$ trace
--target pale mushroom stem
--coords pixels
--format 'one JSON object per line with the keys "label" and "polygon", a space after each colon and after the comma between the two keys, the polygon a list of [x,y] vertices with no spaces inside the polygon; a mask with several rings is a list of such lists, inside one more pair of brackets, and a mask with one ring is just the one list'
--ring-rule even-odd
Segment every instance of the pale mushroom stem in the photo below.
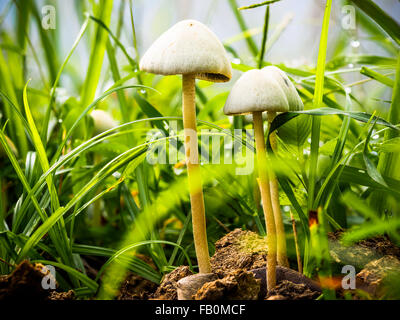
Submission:
{"label": "pale mushroom stem", "polygon": [[268,252],[267,257],[267,291],[272,290],[276,284],[276,231],[274,215],[271,200],[270,189],[267,166],[267,156],[265,148],[265,142],[263,126],[262,112],[253,112],[253,118],[255,135],[259,180],[260,191],[264,214],[266,223]]}
{"label": "pale mushroom stem", "polygon": [[193,232],[196,254],[200,273],[211,273],[211,267],[207,240],[205,214],[201,175],[199,163],[196,118],[195,95],[195,74],[182,75],[183,99],[183,118],[185,141],[185,148],[186,162],[188,174],[188,183],[189,187],[192,217]]}
{"label": "pale mushroom stem", "polygon": [[[271,198],[275,221],[277,237],[277,260],[278,264],[282,266],[289,267],[289,264],[287,256],[286,239],[282,216],[280,203],[279,198],[279,193],[278,182],[276,177],[272,171],[271,173],[270,180]],[[270,134],[270,141],[271,147],[274,152],[277,152],[276,132],[275,131]],[[269,127],[271,127],[271,124],[276,115],[276,112],[268,112],[267,114]]]}

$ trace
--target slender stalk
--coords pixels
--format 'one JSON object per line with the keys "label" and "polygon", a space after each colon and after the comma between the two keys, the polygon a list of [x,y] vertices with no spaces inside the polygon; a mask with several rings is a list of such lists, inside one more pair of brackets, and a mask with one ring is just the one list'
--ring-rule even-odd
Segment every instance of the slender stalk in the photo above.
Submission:
{"label": "slender stalk", "polygon": [[[25,134],[24,128],[22,123],[20,119],[11,108],[8,103],[9,102],[4,101],[4,114],[7,119],[9,119],[8,129],[9,133],[8,135],[14,143],[16,143],[20,157],[24,159],[27,153],[28,149],[28,143]],[[18,101],[14,86],[12,82],[11,73],[8,62],[5,59],[1,50],[0,51],[0,87],[9,97],[12,103],[20,109],[21,109],[20,105]]]}
{"label": "slender stalk", "polygon": [[[318,57],[315,90],[313,100],[313,107],[318,108],[322,106],[323,102],[324,89],[325,71],[326,60],[328,40],[329,23],[332,4],[332,0],[327,0],[321,33]],[[313,117],[312,122],[311,147],[309,174],[308,199],[308,211],[315,209],[314,200],[316,184],[316,173],[318,162],[320,136],[321,118],[319,117]]]}
{"label": "slender stalk", "polygon": [[290,214],[292,225],[294,237],[296,253],[298,267],[298,271],[299,273],[303,273],[303,269],[300,252],[298,241],[298,237],[296,225],[296,221],[295,220],[292,212],[290,212]]}
{"label": "slender stalk", "polygon": [[[82,109],[83,108],[90,104],[95,96],[95,94],[99,80],[103,63],[104,54],[106,49],[106,45],[108,40],[108,35],[107,31],[103,29],[99,24],[96,28],[95,38],[92,45],[88,69],[87,68],[86,78],[82,89],[81,100]],[[112,0],[101,0],[98,5],[96,12],[96,17],[108,26],[110,21],[111,17],[113,2]]]}
{"label": "slender stalk", "polygon": [[192,215],[193,232],[196,254],[200,273],[211,273],[211,268],[207,240],[206,227],[205,212],[201,178],[198,154],[197,132],[196,119],[195,94],[195,76],[192,74],[182,76],[183,97],[183,118],[185,141],[185,148],[186,162],[188,173],[188,180],[190,196]]}
{"label": "slender stalk", "polygon": [[[238,8],[236,0],[228,0],[229,4],[242,32],[244,32],[248,31],[248,28],[244,19],[240,12],[239,13]],[[245,38],[249,50],[252,54],[253,56],[257,56],[258,52],[258,49],[256,44],[251,36]]]}
{"label": "slender stalk", "polygon": [[264,23],[263,32],[263,39],[262,37],[261,47],[259,55],[258,68],[261,69],[263,65],[264,58],[266,45],[268,34],[269,19],[270,13],[270,8],[268,5],[266,8]]}
{"label": "slender stalk", "polygon": [[[273,172],[271,172],[270,183],[272,205],[273,209],[276,229],[277,237],[277,260],[278,264],[282,266],[289,267],[289,264],[287,256],[287,251],[285,231],[283,221],[280,203],[279,198],[279,191],[278,182],[276,177]],[[276,130],[270,134],[270,142],[272,150],[276,153],[277,151]],[[277,114],[274,112],[268,112],[268,123],[269,127]]]}
{"label": "slender stalk", "polygon": [[[329,24],[332,4],[332,0],[327,0],[324,15],[319,47],[317,67],[313,105],[314,109],[323,106],[325,72],[328,38]],[[309,212],[316,207],[314,203],[317,179],[316,170],[317,172],[320,137],[321,122],[321,118],[317,116],[312,118],[311,141],[308,184],[308,192],[307,211]],[[308,265],[309,261],[310,248],[305,247],[304,264],[305,275],[310,275],[311,273],[310,266]]]}
{"label": "slender stalk", "polygon": [[267,259],[267,287],[268,291],[273,289],[276,284],[276,235],[275,222],[271,199],[269,180],[267,168],[267,157],[265,147],[265,142],[262,116],[262,112],[253,112],[253,118],[255,134],[256,148],[259,179],[259,184],[265,219],[266,224],[268,252]]}

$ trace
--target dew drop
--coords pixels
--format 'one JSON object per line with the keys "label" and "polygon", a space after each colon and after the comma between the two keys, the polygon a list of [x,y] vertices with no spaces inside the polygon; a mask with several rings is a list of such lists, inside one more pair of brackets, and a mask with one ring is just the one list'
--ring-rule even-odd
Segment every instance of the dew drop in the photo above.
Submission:
{"label": "dew drop", "polygon": [[352,40],[351,42],[351,46],[354,48],[358,48],[360,46],[360,42],[357,40]]}

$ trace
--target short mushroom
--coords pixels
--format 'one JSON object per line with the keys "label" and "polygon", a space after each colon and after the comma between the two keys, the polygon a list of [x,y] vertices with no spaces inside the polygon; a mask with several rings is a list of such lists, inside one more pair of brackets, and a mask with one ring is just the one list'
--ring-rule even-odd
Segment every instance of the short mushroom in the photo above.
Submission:
{"label": "short mushroom", "polygon": [[[270,177],[266,165],[267,157],[266,157],[262,115],[262,111],[267,111],[268,122],[270,126],[277,112],[283,112],[299,110],[303,110],[303,104],[294,86],[284,72],[275,66],[270,66],[259,70],[251,70],[242,75],[240,79],[235,84],[228,98],[224,108],[225,114],[230,115],[245,114],[252,113],[253,117],[256,143],[257,158],[259,171],[260,190],[267,229],[268,255],[267,282],[269,291],[275,286],[275,267],[277,259],[280,265],[288,266],[286,250],[286,242],[279,201],[278,182],[271,172]],[[276,135],[272,132],[270,142],[274,151],[276,151]]]}
{"label": "short mushroom", "polygon": [[[278,112],[294,111],[303,110],[304,107],[301,99],[296,89],[284,71],[275,66],[267,66],[262,69],[264,75],[277,83],[282,90],[287,100],[287,105],[283,104],[279,107],[272,110],[268,109],[267,112],[268,125],[270,126],[275,117]],[[279,198],[279,193],[278,182],[275,176],[271,172],[270,183],[272,203],[274,214],[277,236],[277,260],[278,264],[287,267],[289,267],[287,256],[286,240]],[[270,141],[271,147],[274,152],[277,152],[276,132],[272,132],[270,135]]]}
{"label": "short mushroom", "polygon": [[285,96],[282,90],[276,82],[266,77],[261,70],[254,69],[244,73],[237,81],[233,87],[224,106],[224,113],[227,115],[238,115],[251,113],[253,117],[255,136],[260,191],[267,231],[267,244],[268,248],[267,263],[267,289],[270,290],[274,288],[276,284],[276,229],[270,191],[269,176],[267,168],[267,156],[265,148],[265,143],[262,114],[266,110],[278,110],[280,106],[288,104]]}
{"label": "short mushroom", "polygon": [[226,52],[222,44],[213,32],[200,22],[193,20],[185,20],[176,24],[159,37],[147,51],[140,61],[140,69],[151,73],[165,75],[182,75],[183,99],[183,120],[185,140],[185,150],[192,215],[194,241],[200,273],[207,273],[211,272],[210,260],[207,241],[204,203],[198,153],[195,98],[195,78],[215,82],[225,82],[230,80],[232,71]]}

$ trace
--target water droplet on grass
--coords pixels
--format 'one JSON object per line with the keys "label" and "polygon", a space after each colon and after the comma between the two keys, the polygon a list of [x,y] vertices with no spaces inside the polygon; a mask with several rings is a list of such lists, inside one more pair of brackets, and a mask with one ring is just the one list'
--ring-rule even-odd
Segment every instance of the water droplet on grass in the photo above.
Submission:
{"label": "water droplet on grass", "polygon": [[360,46],[360,42],[357,40],[352,40],[351,42],[351,46],[354,48],[358,48]]}

